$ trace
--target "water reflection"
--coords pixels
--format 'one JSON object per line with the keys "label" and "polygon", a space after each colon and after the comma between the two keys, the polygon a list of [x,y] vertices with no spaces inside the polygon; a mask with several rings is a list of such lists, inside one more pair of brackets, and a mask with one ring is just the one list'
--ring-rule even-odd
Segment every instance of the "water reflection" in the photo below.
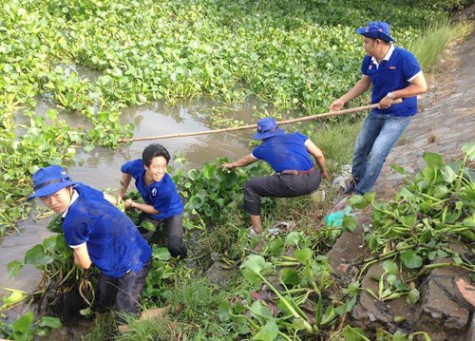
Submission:
{"label": "water reflection", "polygon": [[[79,150],[73,161],[68,166],[68,172],[75,181],[83,182],[98,189],[119,189],[120,169],[122,164],[132,159],[141,158],[142,150],[150,143],[157,142],[165,145],[171,154],[183,156],[188,162],[189,168],[200,168],[202,164],[222,157],[236,159],[250,152],[249,142],[252,138],[253,130],[245,130],[236,132],[190,137],[171,138],[151,141],[139,141],[123,145],[113,151],[107,148],[98,147],[89,153]],[[213,109],[223,104],[204,99],[189,101],[183,101],[172,106],[160,103],[125,109],[121,116],[122,124],[134,123],[134,137],[143,137],[211,130],[209,116]],[[7,236],[1,246],[0,269],[0,285],[32,292],[40,280],[40,272],[31,266],[23,268],[15,279],[8,279],[7,264],[13,260],[22,260],[27,250],[51,234],[46,229],[48,221],[29,221],[22,223],[22,235]],[[243,103],[234,105],[227,118],[241,121],[245,124],[250,124],[256,121],[252,114],[261,104],[254,98]],[[89,123],[81,115],[59,112],[60,118],[65,120],[70,127],[87,129]],[[45,117],[45,113],[52,107],[48,99],[38,99],[36,113]],[[28,126],[30,118],[20,114],[16,116],[16,123]],[[172,160],[171,166],[180,167]]]}
{"label": "water reflection", "polygon": [[[120,177],[120,168],[122,164],[131,159],[140,158],[143,150],[149,143],[162,143],[172,155],[179,155],[184,157],[192,168],[199,168],[204,163],[223,157],[234,159],[248,153],[250,149],[248,144],[253,134],[252,130],[224,133],[209,135],[202,135],[194,137],[183,137],[144,141],[137,141],[130,144],[125,144],[113,152],[106,148],[97,148],[89,154],[79,151],[74,161],[69,167],[69,172],[73,178],[99,188],[117,188]],[[129,108],[120,115],[122,124],[132,123],[134,127],[133,137],[148,137],[210,130],[209,120],[203,112],[216,103],[201,100],[199,104],[182,103],[171,106],[161,103]],[[243,104],[240,109],[232,112],[233,118],[239,119],[248,124],[255,120],[249,113],[249,104]],[[171,165],[178,167],[181,165],[175,165],[172,160]],[[244,117],[238,117],[245,113]]]}

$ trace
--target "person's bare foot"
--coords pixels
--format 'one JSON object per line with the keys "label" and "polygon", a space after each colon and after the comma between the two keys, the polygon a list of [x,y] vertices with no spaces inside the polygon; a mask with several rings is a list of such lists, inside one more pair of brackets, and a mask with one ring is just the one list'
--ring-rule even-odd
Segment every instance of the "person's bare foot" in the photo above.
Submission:
{"label": "person's bare foot", "polygon": [[466,281],[462,279],[458,279],[456,282],[456,285],[458,289],[463,297],[468,303],[474,307],[475,307],[475,286],[469,285]]}

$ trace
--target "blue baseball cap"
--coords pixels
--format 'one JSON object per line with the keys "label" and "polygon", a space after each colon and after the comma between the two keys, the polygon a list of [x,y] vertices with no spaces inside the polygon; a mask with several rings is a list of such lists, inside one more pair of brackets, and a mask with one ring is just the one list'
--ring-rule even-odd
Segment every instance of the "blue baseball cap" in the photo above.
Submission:
{"label": "blue baseball cap", "polygon": [[56,165],[52,165],[47,167],[42,168],[35,172],[32,178],[34,187],[34,193],[26,199],[29,200],[38,197],[48,196],[55,193],[64,188],[76,184],[69,176],[64,168],[60,166]]}
{"label": "blue baseball cap", "polygon": [[359,34],[364,36],[368,38],[376,39],[380,39],[387,42],[396,41],[390,34],[390,28],[389,24],[385,22],[381,22],[377,21],[378,22],[370,22],[367,26],[358,28],[356,31]]}
{"label": "blue baseball cap", "polygon": [[257,131],[254,135],[253,138],[257,140],[261,140],[266,139],[270,137],[282,134],[284,134],[284,130],[278,127],[277,122],[272,118],[268,117],[262,119],[258,121],[257,126]]}

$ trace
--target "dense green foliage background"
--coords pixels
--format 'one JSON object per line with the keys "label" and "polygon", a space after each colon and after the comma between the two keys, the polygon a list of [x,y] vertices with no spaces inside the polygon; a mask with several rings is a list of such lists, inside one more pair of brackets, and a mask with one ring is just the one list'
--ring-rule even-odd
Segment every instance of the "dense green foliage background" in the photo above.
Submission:
{"label": "dense green foliage background", "polygon": [[[424,3],[417,9],[412,1],[228,1],[218,0],[196,1],[125,1],[53,0],[49,1],[11,0],[0,4],[0,167],[2,171],[2,185],[0,189],[0,230],[15,226],[16,221],[30,212],[17,203],[30,193],[30,175],[39,167],[52,163],[62,163],[74,157],[76,146],[85,146],[88,151],[96,145],[116,146],[120,138],[130,135],[132,127],[119,124],[120,110],[126,106],[164,100],[172,103],[182,97],[212,96],[231,103],[242,100],[245,96],[254,95],[273,106],[276,111],[292,111],[295,116],[325,111],[330,101],[348,88],[359,75],[359,63],[364,51],[354,28],[364,25],[370,20],[385,20],[393,24],[394,36],[403,44],[415,38],[426,25],[445,18],[445,14]],[[69,114],[82,115],[85,119],[84,127],[71,129],[62,118]],[[49,103],[51,108],[44,117],[36,113],[39,100]],[[76,71],[78,67],[96,72],[98,77],[88,78]]]}

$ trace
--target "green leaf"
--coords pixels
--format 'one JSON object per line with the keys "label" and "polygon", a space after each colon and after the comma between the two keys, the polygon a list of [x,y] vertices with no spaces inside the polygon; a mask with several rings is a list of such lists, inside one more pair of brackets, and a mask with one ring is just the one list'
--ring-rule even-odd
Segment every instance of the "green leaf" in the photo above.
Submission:
{"label": "green leaf", "polygon": [[12,326],[15,332],[17,332],[21,334],[25,334],[28,330],[29,331],[32,325],[34,318],[33,314],[32,312],[28,312],[25,314],[13,323]]}
{"label": "green leaf", "polygon": [[292,322],[292,327],[297,331],[305,330],[306,328],[305,321],[301,318],[294,318]]}
{"label": "green leaf", "polygon": [[268,244],[268,249],[271,256],[278,256],[282,254],[282,252],[284,244],[283,238],[279,237],[276,238],[271,240]]}
{"label": "green leaf", "polygon": [[349,232],[353,233],[356,228],[356,220],[354,216],[352,215],[346,215],[343,217],[342,226],[342,231],[348,230]]}
{"label": "green leaf", "polygon": [[171,256],[167,248],[165,247],[159,247],[155,248],[154,246],[153,253],[153,257],[161,261],[167,261],[171,259]]}
{"label": "green leaf", "polygon": [[250,306],[249,310],[252,316],[256,318],[264,318],[265,320],[272,319],[273,315],[271,309],[268,307],[262,304],[260,300],[257,300],[253,302],[254,303]]}
{"label": "green leaf", "polygon": [[8,289],[8,290],[12,290],[12,293],[11,294],[7,296],[3,296],[2,299],[3,303],[7,306],[14,304],[24,299],[27,295],[23,291],[19,290]]}
{"label": "green leaf", "polygon": [[11,262],[7,266],[9,278],[13,278],[17,276],[18,273],[22,268],[25,264],[22,262],[16,260]]}
{"label": "green leaf", "polygon": [[441,155],[436,153],[429,152],[425,152],[427,153],[424,153],[423,158],[425,161],[428,168],[433,169],[439,169],[444,166],[444,163]]}
{"label": "green leaf", "polygon": [[420,297],[420,291],[415,288],[411,290],[410,291],[407,296],[406,301],[406,302],[410,304],[414,304],[417,303]]}
{"label": "green leaf", "polygon": [[298,285],[300,284],[302,280],[300,275],[295,269],[286,267],[287,268],[283,268],[280,272],[280,279],[284,284],[289,285]]}
{"label": "green leaf", "polygon": [[302,237],[300,232],[294,231],[287,235],[285,242],[286,245],[295,244],[293,245],[298,245],[298,244]]}
{"label": "green leaf", "polygon": [[404,168],[396,164],[391,164],[391,168],[400,174],[404,176],[406,176],[408,173]]}
{"label": "green leaf", "polygon": [[228,321],[230,318],[230,313],[229,315],[230,310],[230,306],[228,300],[226,299],[222,299],[219,305],[218,312],[218,317],[220,321]]}
{"label": "green leaf", "polygon": [[205,203],[205,197],[200,194],[196,194],[198,195],[193,195],[188,202],[189,206],[193,209],[198,209],[202,208]]}
{"label": "green leaf", "polygon": [[347,301],[345,304],[338,306],[335,310],[336,313],[341,316],[347,313],[351,312],[356,303],[357,299],[357,295],[354,295],[351,300]]}
{"label": "green leaf", "polygon": [[397,275],[399,273],[399,269],[397,264],[394,261],[388,260],[384,262],[383,263],[383,268],[387,274],[393,274]]}
{"label": "green leaf", "polygon": [[374,203],[375,196],[375,192],[370,192],[363,195],[364,196],[358,195],[353,195],[348,201],[352,208],[364,209],[365,208],[369,205]]}
{"label": "green leaf", "polygon": [[369,340],[366,336],[363,330],[359,328],[355,328],[348,326],[346,326],[343,331],[344,340],[347,341],[364,341]]}
{"label": "green leaf", "polygon": [[33,247],[26,252],[24,261],[25,265],[30,264],[30,265],[39,266],[46,265],[52,263],[54,260],[54,258],[49,256],[46,254],[42,245],[38,244]]}
{"label": "green leaf", "polygon": [[39,323],[39,326],[51,328],[58,329],[62,327],[62,324],[59,318],[53,317],[46,316],[42,317]]}
{"label": "green leaf", "polygon": [[391,285],[395,285],[394,284],[397,280],[397,276],[394,274],[390,274],[386,277],[386,281]]}
{"label": "green leaf", "polygon": [[157,228],[156,225],[149,221],[145,220],[141,222],[140,226],[144,228],[144,229],[148,231],[152,231],[155,232]]}
{"label": "green leaf", "polygon": [[270,266],[270,263],[267,263],[262,256],[256,255],[249,255],[245,261],[240,268],[243,275],[250,283],[256,284],[261,282],[260,272],[264,269]]}
{"label": "green leaf", "polygon": [[301,262],[304,263],[312,259],[313,253],[313,251],[312,250],[308,248],[303,248],[305,249],[298,249],[294,250],[293,254],[296,259]]}
{"label": "green leaf", "polygon": [[457,178],[457,174],[454,172],[452,168],[447,165],[446,165],[441,168],[441,173],[443,178],[445,182],[449,183],[453,183],[456,179]]}
{"label": "green leaf", "polygon": [[472,142],[472,143],[464,145],[461,149],[464,154],[466,154],[469,160],[475,160],[475,142]]}
{"label": "green leaf", "polygon": [[279,334],[279,330],[276,323],[274,319],[270,320],[272,321],[268,321],[264,327],[260,329],[260,331],[251,338],[251,340],[262,341],[271,341],[275,340],[278,336]]}
{"label": "green leaf", "polygon": [[423,263],[423,259],[414,251],[410,250],[411,251],[406,251],[402,253],[401,254],[401,260],[406,268],[411,269],[415,269],[421,267]]}

